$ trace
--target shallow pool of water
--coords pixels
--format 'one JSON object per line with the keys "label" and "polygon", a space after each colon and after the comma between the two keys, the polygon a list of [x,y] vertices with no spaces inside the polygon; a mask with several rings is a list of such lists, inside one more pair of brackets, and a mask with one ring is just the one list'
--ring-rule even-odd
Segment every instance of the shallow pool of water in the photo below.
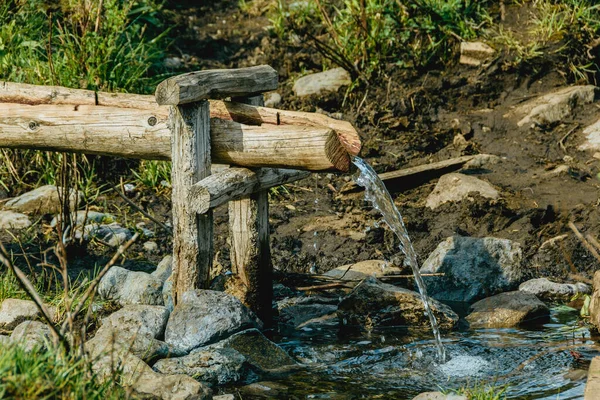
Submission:
{"label": "shallow pool of water", "polygon": [[530,329],[484,329],[446,333],[442,336],[450,359],[446,364],[437,364],[435,346],[430,332],[409,332],[400,328],[381,330],[367,334],[340,334],[336,327],[285,333],[274,339],[298,361],[305,365],[306,369],[278,381],[289,388],[285,398],[309,399],[357,399],[361,398],[410,399],[420,392],[486,384],[506,387],[506,398],[519,399],[581,399],[584,391],[587,368],[592,357],[599,354],[597,338],[591,338],[589,330],[579,324],[577,311],[562,306],[552,309],[551,321],[545,325]]}

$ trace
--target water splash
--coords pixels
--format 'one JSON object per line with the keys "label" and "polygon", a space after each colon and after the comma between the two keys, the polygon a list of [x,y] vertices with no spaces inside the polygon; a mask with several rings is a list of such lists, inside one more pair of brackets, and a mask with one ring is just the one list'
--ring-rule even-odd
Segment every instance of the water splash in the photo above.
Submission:
{"label": "water splash", "polygon": [[393,201],[383,182],[379,178],[376,172],[365,161],[358,157],[354,157],[352,161],[359,168],[360,174],[355,180],[357,184],[365,188],[365,199],[371,202],[374,208],[378,210],[382,215],[385,222],[394,232],[400,240],[400,249],[406,257],[406,262],[411,266],[416,283],[427,314],[431,324],[436,344],[438,360],[443,364],[446,360],[446,352],[442,343],[439,329],[436,318],[432,311],[428,300],[426,286],[420,273],[416,254],[400,213]]}

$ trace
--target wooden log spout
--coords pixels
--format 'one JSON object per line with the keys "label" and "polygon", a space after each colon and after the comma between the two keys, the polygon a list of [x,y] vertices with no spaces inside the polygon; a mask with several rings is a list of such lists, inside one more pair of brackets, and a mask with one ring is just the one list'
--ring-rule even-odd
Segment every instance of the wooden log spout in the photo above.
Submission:
{"label": "wooden log spout", "polygon": [[[169,126],[169,106],[159,106],[152,96],[98,93],[91,91],[0,82],[0,147],[64,151],[148,159],[170,160],[171,156],[171,130]],[[237,165],[243,167],[267,167],[301,169],[312,171],[336,170],[345,172],[349,170],[351,156],[359,153],[360,142],[357,132],[349,123],[318,114],[286,111],[222,101],[210,101],[210,120],[212,163]]]}

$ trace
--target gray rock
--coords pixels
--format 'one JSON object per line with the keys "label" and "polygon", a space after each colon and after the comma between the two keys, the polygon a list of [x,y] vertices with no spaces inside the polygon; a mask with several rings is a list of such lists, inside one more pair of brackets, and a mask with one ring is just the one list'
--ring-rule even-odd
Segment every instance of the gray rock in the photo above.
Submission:
{"label": "gray rock", "polygon": [[130,271],[124,268],[117,266],[113,266],[109,271],[101,280],[98,287],[98,293],[104,299],[109,299],[118,301],[121,305],[134,304],[159,305],[163,305],[163,297],[162,292],[163,282],[157,277],[144,272]]}
{"label": "gray rock", "polygon": [[600,271],[596,271],[594,275],[593,282],[593,290],[590,299],[589,311],[590,315],[590,322],[595,325],[598,330],[600,330]]}
{"label": "gray rock", "polygon": [[459,63],[462,64],[474,66],[478,66],[482,65],[485,61],[491,58],[495,54],[495,50],[488,45],[482,42],[461,42],[460,49],[460,58]]}
{"label": "gray rock", "polygon": [[0,346],[11,343],[10,342],[10,336],[6,335],[0,335]]}
{"label": "gray rock", "polygon": [[40,317],[40,313],[34,302],[29,300],[11,299],[5,299],[0,306],[0,329],[11,330],[24,321],[36,319]]}
{"label": "gray rock", "polygon": [[576,106],[591,103],[595,100],[597,87],[590,85],[584,86],[573,86],[560,89],[543,95],[528,101],[520,105],[504,117],[514,118],[518,119],[517,126],[531,125],[533,124],[543,126],[558,122],[571,115]]}
{"label": "gray rock", "polygon": [[[53,185],[45,185],[34,190],[23,194],[8,201],[4,206],[4,210],[11,210],[27,214],[50,214],[60,212],[59,190],[60,189]],[[70,196],[70,207],[75,209],[76,194],[73,190]]]}
{"label": "gray rock", "polygon": [[487,168],[500,163],[504,160],[496,155],[486,154],[478,154],[472,159],[466,163],[463,167],[464,170],[475,170]]}
{"label": "gray rock", "polygon": [[46,348],[49,343],[52,343],[52,333],[49,327],[44,323],[37,321],[25,321],[18,325],[13,331],[10,337],[11,343],[16,343],[27,351],[31,351],[35,349],[41,349]]}
{"label": "gray rock", "polygon": [[172,255],[166,255],[160,262],[157,267],[155,271],[151,273],[151,275],[158,278],[164,282],[171,276],[172,272]]}
{"label": "gray rock", "polygon": [[208,347],[215,348],[231,349],[235,350],[244,356],[249,364],[253,367],[254,371],[262,375],[276,375],[297,369],[300,366],[279,346],[266,338],[261,332],[256,329],[248,329],[237,333],[224,340]]}
{"label": "gray rock", "polygon": [[585,128],[582,133],[585,135],[585,139],[583,143],[577,148],[580,150],[587,150],[600,151],[600,119],[598,121],[591,125]]}
{"label": "gray rock", "polygon": [[[366,328],[382,326],[404,326],[420,328],[425,328],[431,326],[419,294],[410,290],[382,283],[373,278],[369,278],[362,282],[347,296],[341,301],[338,307],[338,317],[343,325],[359,325]],[[441,330],[447,330],[452,329],[458,321],[458,316],[447,306],[431,298],[430,304]]]}
{"label": "gray rock", "polygon": [[114,313],[103,320],[101,326],[94,337],[86,343],[86,348],[92,357],[97,357],[103,353],[113,353],[121,355],[130,352],[146,361],[151,361],[169,356],[175,352],[166,344],[156,338],[163,337],[169,313],[166,307],[142,305],[129,305]]}
{"label": "gray rock", "polygon": [[[117,219],[111,214],[105,213],[89,210],[81,210],[72,214],[72,220],[74,220],[76,226],[82,226],[93,223],[99,224],[104,223],[112,223]],[[60,219],[60,215],[54,217],[50,223],[51,227],[55,227],[58,223]]]}
{"label": "gray rock", "polygon": [[340,87],[349,85],[352,83],[350,75],[347,71],[342,68],[335,68],[330,70],[318,73],[307,75],[297,79],[293,86],[293,90],[297,97],[302,97],[320,93],[323,91],[337,91]]}
{"label": "gray rock", "polygon": [[30,227],[32,223],[28,216],[24,214],[15,212],[8,210],[0,211],[0,230],[23,229]]}
{"label": "gray rock", "polygon": [[162,290],[162,296],[164,305],[171,313],[174,309],[173,290],[173,283],[172,276],[168,276],[170,277],[164,282]]}
{"label": "gray rock", "polygon": [[413,400],[467,400],[467,397],[461,395],[451,394],[445,394],[441,392],[425,392],[420,394],[413,398]]}
{"label": "gray rock", "polygon": [[212,393],[210,389],[201,383],[186,375],[165,375],[155,372],[141,359],[130,353],[121,354],[117,357],[109,353],[92,360],[92,369],[101,381],[114,379],[115,374],[118,370],[121,380],[120,384],[126,388],[130,388],[134,393],[146,398],[169,400],[207,400],[212,398]]}
{"label": "gray rock", "polygon": [[223,385],[240,381],[246,377],[248,368],[246,364],[246,358],[240,353],[234,349],[222,348],[200,348],[193,351],[188,355],[183,357],[164,359],[157,362],[153,368],[157,371],[163,374],[184,374],[211,385]]}
{"label": "gray rock", "polygon": [[575,295],[580,293],[583,294],[590,294],[591,290],[589,286],[583,283],[578,283],[574,284],[568,283],[559,283],[553,282],[544,277],[527,281],[523,283],[519,286],[519,290],[525,292],[533,294],[541,300],[569,300]]}
{"label": "gray rock", "polygon": [[150,253],[154,253],[158,252],[158,245],[156,242],[152,241],[147,241],[143,243],[143,246],[144,250]]}
{"label": "gray rock", "polygon": [[274,108],[280,105],[282,101],[282,98],[280,94],[276,92],[273,92],[265,94],[264,99],[264,106],[267,107]]}
{"label": "gray rock", "polygon": [[207,290],[195,290],[184,293],[180,303],[175,306],[167,325],[165,336],[165,341],[179,351],[186,352],[222,339],[234,333],[250,328],[262,328],[262,322],[235,297],[226,293]]}
{"label": "gray rock", "polygon": [[546,321],[549,317],[549,308],[533,294],[517,291],[513,291],[499,294],[479,301],[475,303],[471,306],[471,312],[466,318],[472,328],[495,328],[512,327],[527,323],[538,322],[538,323]]}
{"label": "gray rock", "polygon": [[213,396],[212,400],[235,400],[235,396],[232,394],[225,394],[223,395]]}
{"label": "gray rock", "polygon": [[455,236],[448,238],[433,251],[423,264],[420,273],[445,273],[445,276],[425,277],[429,296],[442,301],[449,301],[470,302],[505,291],[516,289],[523,276],[521,246],[517,243],[509,240],[489,237],[485,238],[476,238]]}
{"label": "gray rock", "polygon": [[378,278],[382,276],[389,275],[398,274],[402,272],[402,270],[396,266],[390,264],[389,262],[381,260],[367,260],[338,267],[327,272],[323,275],[338,279],[347,280],[357,280],[364,279],[368,277],[374,277]]}
{"label": "gray rock", "polygon": [[98,238],[112,247],[117,247],[128,241],[133,235],[129,229],[123,227],[117,223],[112,223],[110,224],[89,224],[85,226],[82,234],[81,229],[76,231],[76,238],[79,239],[83,235],[83,239],[89,240],[92,238]]}
{"label": "gray rock", "polygon": [[431,194],[427,197],[426,206],[432,209],[435,209],[445,202],[458,202],[467,199],[471,193],[475,193],[486,198],[493,199],[498,199],[500,196],[499,192],[490,184],[475,177],[458,173],[452,173],[441,176],[439,180]]}
{"label": "gray rock", "polygon": [[333,300],[317,296],[308,296],[306,297],[288,298],[277,302],[277,307],[279,315],[279,322],[283,324],[290,325],[296,328],[305,327],[305,322],[313,320],[314,323],[318,318],[335,313],[337,309],[338,300]]}

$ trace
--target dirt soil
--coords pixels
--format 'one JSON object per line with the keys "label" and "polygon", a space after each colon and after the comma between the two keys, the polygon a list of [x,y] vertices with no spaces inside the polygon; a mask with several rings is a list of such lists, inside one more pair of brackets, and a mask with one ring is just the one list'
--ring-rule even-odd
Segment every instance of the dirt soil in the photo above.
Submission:
{"label": "dirt soil", "polygon": [[[597,209],[600,199],[598,176],[600,161],[587,152],[576,150],[583,139],[582,129],[598,119],[598,103],[580,106],[560,124],[544,128],[517,127],[515,119],[504,117],[513,107],[537,95],[570,84],[552,68],[553,59],[544,60],[533,72],[503,68],[502,56],[484,67],[476,68],[453,63],[444,69],[416,73],[389,66],[386,76],[368,87],[360,88],[346,96],[346,90],[298,100],[292,93],[293,80],[302,72],[322,71],[322,58],[307,44],[286,46],[268,32],[269,21],[261,9],[241,12],[236,1],[223,0],[199,5],[180,5],[172,9],[172,17],[178,29],[175,56],[183,57],[189,69],[229,68],[260,64],[271,64],[280,74],[281,108],[323,113],[352,122],[359,132],[363,143],[361,155],[380,173],[470,154],[491,154],[501,157],[501,162],[470,173],[493,184],[501,193],[501,199],[492,201],[476,196],[460,203],[447,203],[433,211],[425,206],[425,200],[436,184],[436,179],[412,188],[389,186],[422,261],[448,235],[507,238],[522,243],[529,277],[547,276],[561,280],[589,278],[599,263],[581,244],[567,225],[572,220],[582,233],[597,237],[600,225]],[[402,266],[397,241],[380,220],[380,216],[363,199],[363,193],[340,194],[339,190],[350,180],[348,175],[314,174],[309,178],[271,193],[270,212],[273,265],[279,271],[309,272],[313,265],[319,273],[344,264],[370,259],[386,259]],[[226,213],[218,210],[217,242],[226,243]],[[553,176],[549,171],[562,164],[569,166],[569,172]],[[219,255],[219,262],[227,269],[228,255],[225,249]],[[456,145],[453,138],[460,133],[468,140],[466,144]],[[542,244],[563,234],[567,236],[552,243]]]}

